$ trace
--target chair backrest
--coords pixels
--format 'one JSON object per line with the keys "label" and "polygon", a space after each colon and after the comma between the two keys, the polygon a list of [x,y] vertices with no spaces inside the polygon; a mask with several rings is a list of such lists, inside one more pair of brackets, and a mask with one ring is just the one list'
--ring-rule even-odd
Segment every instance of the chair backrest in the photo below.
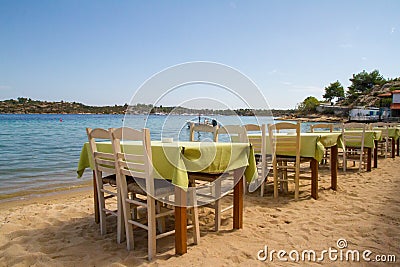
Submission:
{"label": "chair backrest", "polygon": [[218,126],[214,126],[206,124],[196,124],[192,122],[190,125],[190,134],[189,141],[195,141],[195,133],[211,133],[213,137],[213,140],[215,140],[216,130],[217,132]]}
{"label": "chair backrest", "polygon": [[261,131],[261,126],[256,124],[245,124],[244,126],[247,132],[252,131]]}
{"label": "chair backrest", "polygon": [[228,135],[231,142],[247,143],[248,142],[246,130],[244,126],[238,125],[227,125],[217,129],[216,132],[214,140],[216,142],[218,142],[220,138],[219,136],[222,135]]}
{"label": "chair backrest", "polygon": [[105,152],[99,152],[97,148],[97,144],[96,140],[101,141],[111,141],[110,131],[100,128],[90,129],[92,128],[86,128],[92,159],[94,166],[94,170],[97,171],[111,173],[115,173],[115,161],[114,156],[112,152],[109,153]]}
{"label": "chair backrest", "polygon": [[[245,129],[246,129],[248,142],[252,145],[255,154],[261,154],[261,155],[265,154],[266,125],[264,124],[260,125],[252,124],[248,124],[244,125]],[[255,132],[258,134],[251,135],[252,133],[250,132]]]}
{"label": "chair backrest", "polygon": [[329,132],[332,132],[333,130],[333,124],[323,123],[317,123],[319,124],[314,124],[310,126],[310,131],[313,132],[314,132],[316,128],[317,129],[324,131],[329,130]]}
{"label": "chair backrest", "polygon": [[[114,156],[116,161],[117,177],[120,181],[124,181],[126,176],[130,176],[134,177],[137,183],[149,194],[154,195],[154,183],[153,174],[152,155],[150,133],[149,129],[145,128],[141,130],[138,130],[126,127],[122,127],[115,129],[110,129],[113,148]],[[139,141],[137,148],[122,152],[121,147],[121,141]]]}
{"label": "chair backrest", "polygon": [[360,143],[360,147],[359,147],[362,151],[364,148],[364,146],[365,132],[367,128],[367,125],[363,123],[343,123],[342,126],[342,137],[344,146],[352,146],[352,144],[356,144]]}
{"label": "chair backrest", "polygon": [[372,130],[378,128],[382,133],[382,138],[386,140],[387,139],[389,138],[389,127],[388,123],[382,122],[377,122],[375,123],[371,123],[370,125],[370,129]]}
{"label": "chair backrest", "polygon": [[[294,123],[280,122],[282,123],[270,124],[268,126],[269,138],[271,147],[274,155],[287,155],[296,156],[296,162],[299,162],[300,158],[300,150],[301,146],[300,139],[301,126],[300,122],[293,124]],[[287,133],[282,133],[278,135],[275,133],[279,133],[283,130],[294,130],[295,132],[293,135],[291,132]]]}

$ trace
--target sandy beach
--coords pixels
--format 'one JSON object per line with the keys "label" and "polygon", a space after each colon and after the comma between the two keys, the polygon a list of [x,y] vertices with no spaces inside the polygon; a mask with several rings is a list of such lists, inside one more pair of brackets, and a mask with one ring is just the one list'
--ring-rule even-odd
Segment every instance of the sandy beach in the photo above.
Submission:
{"label": "sandy beach", "polygon": [[[318,258],[322,251],[337,247],[337,240],[346,239],[347,247],[342,250],[357,250],[361,253],[367,249],[373,253],[368,257],[374,260],[376,255],[395,255],[400,262],[400,183],[399,174],[400,159],[379,159],[379,168],[358,174],[354,171],[344,173],[339,171],[337,192],[330,190],[330,178],[328,169],[320,168],[319,200],[310,199],[310,182],[304,182],[305,187],[301,187],[300,200],[295,202],[292,195],[279,197],[277,201],[273,199],[271,188],[263,198],[258,197],[258,192],[246,195],[244,199],[244,228],[239,230],[232,231],[232,218],[230,214],[224,214],[222,231],[218,233],[213,232],[213,215],[210,209],[200,208],[201,240],[198,246],[189,245],[187,254],[178,257],[174,253],[174,237],[160,239],[157,244],[157,258],[151,262],[147,261],[146,234],[140,230],[136,231],[135,250],[130,252],[125,249],[125,243],[116,244],[116,225],[115,218],[108,218],[108,233],[104,236],[100,235],[99,226],[94,222],[92,193],[90,188],[22,201],[5,202],[0,204],[0,266],[136,266],[140,265],[167,266],[263,266],[270,264],[270,260],[260,261],[257,257],[258,252],[268,246],[268,251],[275,250],[296,251],[315,250]],[[322,262],[298,262],[297,265],[335,265],[326,254]],[[274,266],[291,266],[294,262],[280,262],[275,254],[273,260]],[[363,265],[367,263],[361,258],[361,262],[343,261],[339,264]],[[382,263],[370,262],[368,264],[381,266]],[[188,242],[192,242],[190,232]]]}

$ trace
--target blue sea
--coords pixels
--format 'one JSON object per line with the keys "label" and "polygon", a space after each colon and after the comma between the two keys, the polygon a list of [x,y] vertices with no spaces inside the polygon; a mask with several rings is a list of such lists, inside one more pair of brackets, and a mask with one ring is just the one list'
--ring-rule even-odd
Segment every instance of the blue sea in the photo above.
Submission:
{"label": "blue sea", "polygon": [[[76,172],[82,146],[87,140],[86,127],[95,128],[99,127],[104,128],[128,126],[135,128],[141,128],[146,127],[150,129],[152,140],[160,140],[164,137],[172,137],[176,140],[189,140],[189,131],[186,124],[188,120],[198,121],[198,116],[182,115],[173,115],[169,116],[159,115],[131,115],[126,117],[122,115],[65,114],[0,114],[0,201],[12,198],[23,198],[34,195],[66,189],[78,187],[83,184],[90,184],[92,171],[86,170],[82,178],[78,179]],[[255,123],[271,123],[271,117],[256,117],[217,116],[213,116],[221,125]],[[301,126],[303,131],[308,131],[309,123],[305,123]]]}

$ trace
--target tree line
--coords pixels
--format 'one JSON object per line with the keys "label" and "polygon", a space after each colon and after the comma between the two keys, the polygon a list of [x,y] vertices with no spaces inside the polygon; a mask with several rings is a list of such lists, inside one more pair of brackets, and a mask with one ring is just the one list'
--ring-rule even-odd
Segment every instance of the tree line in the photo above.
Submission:
{"label": "tree line", "polygon": [[[370,93],[375,85],[382,85],[388,82],[393,81],[399,80],[400,78],[390,79],[385,79],[379,72],[379,70],[374,70],[368,73],[367,71],[363,70],[362,72],[355,74],[354,73],[350,79],[351,84],[346,91],[341,83],[337,80],[331,83],[324,88],[325,92],[323,96],[324,102],[328,102],[333,104],[334,100],[337,104],[344,105],[349,105],[353,103],[361,96]],[[299,103],[297,108],[299,112],[304,114],[316,111],[316,107],[322,102],[313,96],[308,96],[303,102]]]}

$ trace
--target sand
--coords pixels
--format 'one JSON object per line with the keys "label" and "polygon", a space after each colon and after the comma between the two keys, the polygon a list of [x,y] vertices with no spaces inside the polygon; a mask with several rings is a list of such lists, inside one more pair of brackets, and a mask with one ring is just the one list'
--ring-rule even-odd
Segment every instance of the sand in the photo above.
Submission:
{"label": "sand", "polygon": [[[174,256],[174,237],[162,238],[157,244],[157,255],[155,261],[147,262],[146,235],[143,231],[136,231],[135,250],[130,252],[125,249],[125,244],[116,244],[116,226],[115,217],[108,218],[108,233],[104,236],[100,235],[99,226],[94,222],[92,193],[90,189],[59,194],[51,196],[21,201],[15,201],[0,204],[0,266],[136,266],[140,265],[163,266],[265,266],[270,264],[269,259],[262,261],[257,259],[258,252],[268,245],[268,251],[275,250],[292,251],[315,250],[320,258],[320,252],[331,248],[338,249],[336,242],[340,239],[347,240],[347,248],[338,251],[357,250],[361,252],[369,249],[373,254],[368,257],[373,258],[378,254],[395,255],[400,263],[400,159],[379,159],[379,168],[357,174],[354,170],[346,173],[339,172],[338,181],[338,191],[329,190],[330,178],[328,169],[320,168],[319,200],[310,199],[310,182],[305,182],[306,186],[301,188],[300,200],[295,202],[292,195],[283,196],[274,201],[271,190],[261,199],[257,193],[246,195],[244,199],[244,229],[232,231],[232,216],[228,213],[223,215],[222,230],[218,233],[213,232],[213,215],[211,210],[203,208],[200,210],[201,238],[199,246],[189,245],[187,254],[180,256]],[[334,265],[339,265],[338,261],[334,263],[325,254],[325,258],[321,263],[311,262],[300,262],[296,263],[280,262],[275,253],[273,261],[274,266]],[[340,262],[342,264],[354,266],[366,265],[365,260],[360,262]],[[381,262],[368,264],[382,266]]]}

